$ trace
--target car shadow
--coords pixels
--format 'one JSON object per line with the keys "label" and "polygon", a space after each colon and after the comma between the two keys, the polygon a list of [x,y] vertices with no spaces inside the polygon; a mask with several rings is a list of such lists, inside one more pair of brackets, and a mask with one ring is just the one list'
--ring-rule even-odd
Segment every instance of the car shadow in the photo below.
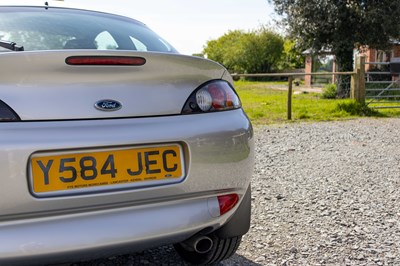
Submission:
{"label": "car shadow", "polygon": [[[167,245],[169,246],[164,246],[147,250],[140,252],[101,259],[70,264],[70,266],[127,266],[146,265],[150,266],[169,265],[178,265],[188,266],[179,256],[171,245]],[[242,265],[257,266],[261,266],[261,265],[242,256],[237,254],[228,259],[218,264],[219,266]]]}
{"label": "car shadow", "polygon": [[229,266],[233,265],[238,266],[238,265],[255,266],[261,266],[262,264],[257,263],[243,256],[236,254],[230,258],[224,261],[217,265],[224,266]]}

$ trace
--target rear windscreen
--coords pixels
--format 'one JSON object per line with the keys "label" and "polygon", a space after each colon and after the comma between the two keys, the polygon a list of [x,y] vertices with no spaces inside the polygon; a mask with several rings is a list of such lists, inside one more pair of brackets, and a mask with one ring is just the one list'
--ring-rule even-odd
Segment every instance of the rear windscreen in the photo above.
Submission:
{"label": "rear windscreen", "polygon": [[120,50],[150,51],[163,52],[171,52],[176,53],[176,50],[164,40],[140,22],[128,18],[97,12],[70,9],[54,8],[28,7],[0,7],[0,40],[14,42],[19,46],[23,46],[25,51],[40,50],[77,49]]}

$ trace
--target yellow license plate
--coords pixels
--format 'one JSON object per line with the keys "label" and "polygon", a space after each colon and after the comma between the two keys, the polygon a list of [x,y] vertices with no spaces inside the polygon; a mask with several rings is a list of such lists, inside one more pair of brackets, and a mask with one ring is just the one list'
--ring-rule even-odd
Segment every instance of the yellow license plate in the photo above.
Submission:
{"label": "yellow license plate", "polygon": [[132,148],[90,152],[41,155],[34,155],[31,160],[31,180],[34,194],[64,191],[71,191],[79,189],[94,189],[106,186],[118,186],[125,185],[134,187],[138,185],[173,183],[182,179],[184,175],[181,147],[178,145],[170,145],[166,146]]}

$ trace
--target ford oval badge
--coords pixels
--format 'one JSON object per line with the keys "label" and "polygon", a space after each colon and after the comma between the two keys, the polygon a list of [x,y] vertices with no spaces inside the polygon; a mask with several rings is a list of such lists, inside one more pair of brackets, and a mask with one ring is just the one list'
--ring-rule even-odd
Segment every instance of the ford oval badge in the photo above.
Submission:
{"label": "ford oval badge", "polygon": [[122,108],[122,104],[119,102],[114,100],[110,100],[106,99],[108,100],[101,100],[95,103],[95,108],[102,111],[116,111]]}

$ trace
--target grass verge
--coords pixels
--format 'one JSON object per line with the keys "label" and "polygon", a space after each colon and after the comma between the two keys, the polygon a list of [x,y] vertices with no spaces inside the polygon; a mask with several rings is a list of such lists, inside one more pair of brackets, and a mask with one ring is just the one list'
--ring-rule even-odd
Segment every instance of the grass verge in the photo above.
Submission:
{"label": "grass verge", "polygon": [[322,121],[341,120],[354,118],[362,116],[377,117],[395,117],[400,115],[400,109],[373,109],[355,102],[349,99],[323,99],[320,93],[306,93],[294,94],[292,100],[292,121],[287,120],[287,90],[271,89],[271,83],[265,82],[237,81],[235,85],[236,90],[242,100],[242,104],[244,109],[254,124],[265,124],[289,122],[304,121]]}

